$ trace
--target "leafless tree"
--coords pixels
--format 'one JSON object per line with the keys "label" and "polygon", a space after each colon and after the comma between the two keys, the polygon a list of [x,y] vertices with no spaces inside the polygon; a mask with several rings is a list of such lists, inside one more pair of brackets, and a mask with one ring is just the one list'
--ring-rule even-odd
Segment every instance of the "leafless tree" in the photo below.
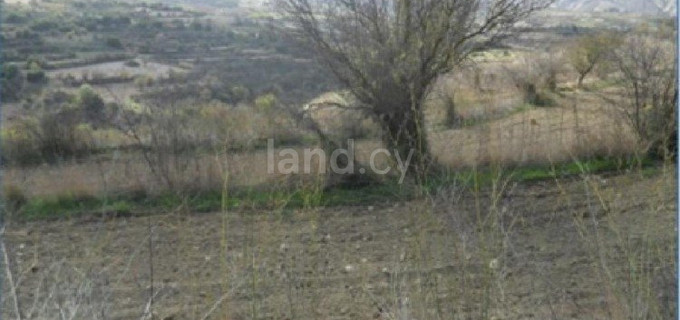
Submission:
{"label": "leafless tree", "polygon": [[562,73],[563,58],[559,52],[555,51],[551,51],[543,54],[533,54],[525,56],[515,60],[513,64],[504,67],[505,74],[523,96],[524,102],[533,105],[549,105],[551,99],[547,96],[547,92],[555,92],[557,89],[557,78],[558,74]]}
{"label": "leafless tree", "polygon": [[675,72],[677,63],[674,52],[674,44],[666,39],[659,39],[649,35],[641,34],[629,36],[616,53],[616,57],[618,68],[622,75],[625,87],[625,104],[619,105],[635,131],[650,153],[660,156],[677,153],[677,143],[676,139],[677,129],[676,117],[677,113],[677,81]]}
{"label": "leafless tree", "polygon": [[364,111],[381,125],[385,145],[406,155],[411,149],[416,151],[408,172],[422,178],[431,162],[423,114],[424,101],[439,76],[452,70],[468,57],[470,53],[483,48],[510,34],[513,25],[533,12],[547,6],[552,0],[273,0],[274,7],[284,16],[282,29],[300,40],[312,49],[318,58],[347,89],[365,106]]}

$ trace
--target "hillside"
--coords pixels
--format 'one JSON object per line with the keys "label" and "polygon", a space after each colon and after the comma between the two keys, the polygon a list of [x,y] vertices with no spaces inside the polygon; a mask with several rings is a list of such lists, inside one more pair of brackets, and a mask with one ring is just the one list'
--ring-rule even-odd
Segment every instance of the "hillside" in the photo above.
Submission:
{"label": "hillside", "polygon": [[527,319],[660,320],[677,318],[677,300],[677,128],[676,23],[668,14],[677,6],[665,0],[69,0],[0,0],[1,42],[0,211],[1,319],[143,320],[244,320],[371,319],[394,320]]}
{"label": "hillside", "polygon": [[676,9],[676,2],[672,0],[558,0],[553,6],[558,9],[578,11],[589,12],[610,12],[637,13],[657,15],[667,15],[671,16],[675,15]]}

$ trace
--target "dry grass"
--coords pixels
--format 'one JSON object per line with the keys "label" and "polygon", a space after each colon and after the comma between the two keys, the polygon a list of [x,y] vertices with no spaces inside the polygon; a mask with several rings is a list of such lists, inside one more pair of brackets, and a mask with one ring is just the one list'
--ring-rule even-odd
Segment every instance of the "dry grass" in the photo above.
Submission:
{"label": "dry grass", "polygon": [[[675,195],[669,185],[671,173],[645,178],[634,174],[606,179],[591,175],[587,180],[525,185],[506,184],[504,179],[498,179],[493,188],[476,190],[448,186],[431,199],[377,205],[373,207],[312,208],[293,211],[277,210],[245,214],[234,212],[195,215],[181,210],[157,216],[83,221],[34,222],[17,225],[5,235],[12,271],[16,278],[19,307],[26,318],[46,318],[60,310],[74,312],[74,319],[115,319],[148,318],[152,311],[157,318],[206,319],[368,319],[528,319],[626,319],[627,311],[616,313],[624,298],[607,279],[618,279],[627,275],[617,262],[628,258],[616,249],[617,237],[606,229],[614,217],[623,229],[643,233],[640,222],[664,227],[652,229],[655,242],[671,244]],[[614,277],[598,276],[598,255],[591,255],[591,232],[582,237],[575,219],[592,209],[602,226],[607,262]],[[616,216],[601,215],[601,204],[593,194],[594,187]],[[671,264],[674,250],[658,250],[655,256]],[[5,317],[12,317],[11,295],[4,294]],[[153,252],[154,275],[150,274],[149,247]],[[155,297],[154,304],[147,308],[150,295]]]}
{"label": "dry grass", "polygon": [[[103,196],[111,193],[144,191],[152,194],[164,191],[164,185],[153,175],[140,155],[123,155],[116,159],[110,159],[99,161],[90,161],[82,163],[74,162],[51,166],[42,166],[31,168],[9,168],[5,174],[5,184],[19,187],[28,197],[35,197],[61,195],[94,196]],[[174,172],[178,181],[185,181],[188,187],[198,190],[220,190],[223,184],[223,179],[219,167],[219,163],[214,155],[205,155],[190,158],[185,172]],[[266,164],[266,151],[258,151],[243,153],[234,153],[227,156],[230,164],[230,176],[234,184],[246,186],[261,184],[267,181]]]}
{"label": "dry grass", "polygon": [[[549,164],[596,156],[620,156],[634,153],[638,150],[633,133],[625,122],[607,107],[599,105],[596,98],[584,98],[570,106],[528,109],[498,120],[460,129],[430,132],[431,147],[439,162],[452,168],[472,167],[477,165],[498,164],[506,166],[533,164]],[[60,165],[29,168],[8,168],[5,175],[5,183],[19,188],[30,197],[64,194],[101,196],[110,193],[140,190],[145,190],[151,193],[161,191],[162,187],[139,155],[121,153],[117,156],[103,158],[94,161],[65,163]],[[283,179],[267,173],[267,151],[246,149],[242,151],[229,151],[227,159],[232,186],[256,186]],[[218,151],[188,157],[186,169],[173,173],[177,180],[187,184],[188,189],[201,190],[219,190],[222,186],[222,175],[219,171]],[[235,126],[223,128],[222,135],[243,141],[254,141],[246,137],[262,134],[245,128],[238,132],[250,118],[237,118],[230,119]],[[381,146],[378,140],[357,141],[357,158],[359,162],[367,163],[371,152]],[[229,115],[249,114],[236,108]],[[208,113],[214,118],[226,115]],[[303,154],[303,147],[296,147],[297,151]],[[277,121],[262,118],[258,121]],[[209,130],[213,126],[209,125],[202,129]],[[313,173],[318,166],[312,165]],[[274,131],[281,126],[272,126]]]}
{"label": "dry grass", "polygon": [[469,128],[432,133],[432,147],[440,162],[453,167],[473,166],[493,163],[507,165],[546,164],[596,156],[619,156],[633,153],[639,150],[633,133],[623,119],[619,118],[610,108],[587,103],[579,104],[575,100],[574,105],[548,108],[534,108],[505,118]]}

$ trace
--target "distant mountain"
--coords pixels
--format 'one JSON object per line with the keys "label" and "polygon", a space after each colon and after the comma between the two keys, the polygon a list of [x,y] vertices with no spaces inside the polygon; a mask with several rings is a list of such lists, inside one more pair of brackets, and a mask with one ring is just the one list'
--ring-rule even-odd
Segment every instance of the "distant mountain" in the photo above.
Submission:
{"label": "distant mountain", "polygon": [[554,8],[575,11],[600,12],[610,12],[633,13],[674,16],[676,12],[676,0],[557,0],[553,5]]}

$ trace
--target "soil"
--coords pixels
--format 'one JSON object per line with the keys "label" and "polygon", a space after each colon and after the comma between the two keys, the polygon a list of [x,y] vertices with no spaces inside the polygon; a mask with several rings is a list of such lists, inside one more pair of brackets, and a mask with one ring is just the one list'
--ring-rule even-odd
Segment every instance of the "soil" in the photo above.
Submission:
{"label": "soil", "polygon": [[557,181],[505,184],[475,192],[452,186],[431,198],[406,202],[393,201],[366,207],[339,207],[269,212],[224,212],[197,214],[177,211],[144,217],[84,218],[9,224],[4,236],[15,293],[4,278],[3,317],[15,320],[14,293],[24,319],[206,319],[619,319],[634,311],[619,286],[631,259],[625,244],[640,238],[655,246],[648,263],[655,263],[650,280],[658,312],[670,315],[674,310],[676,208],[675,171],[644,176],[634,173],[611,176],[593,176]]}

